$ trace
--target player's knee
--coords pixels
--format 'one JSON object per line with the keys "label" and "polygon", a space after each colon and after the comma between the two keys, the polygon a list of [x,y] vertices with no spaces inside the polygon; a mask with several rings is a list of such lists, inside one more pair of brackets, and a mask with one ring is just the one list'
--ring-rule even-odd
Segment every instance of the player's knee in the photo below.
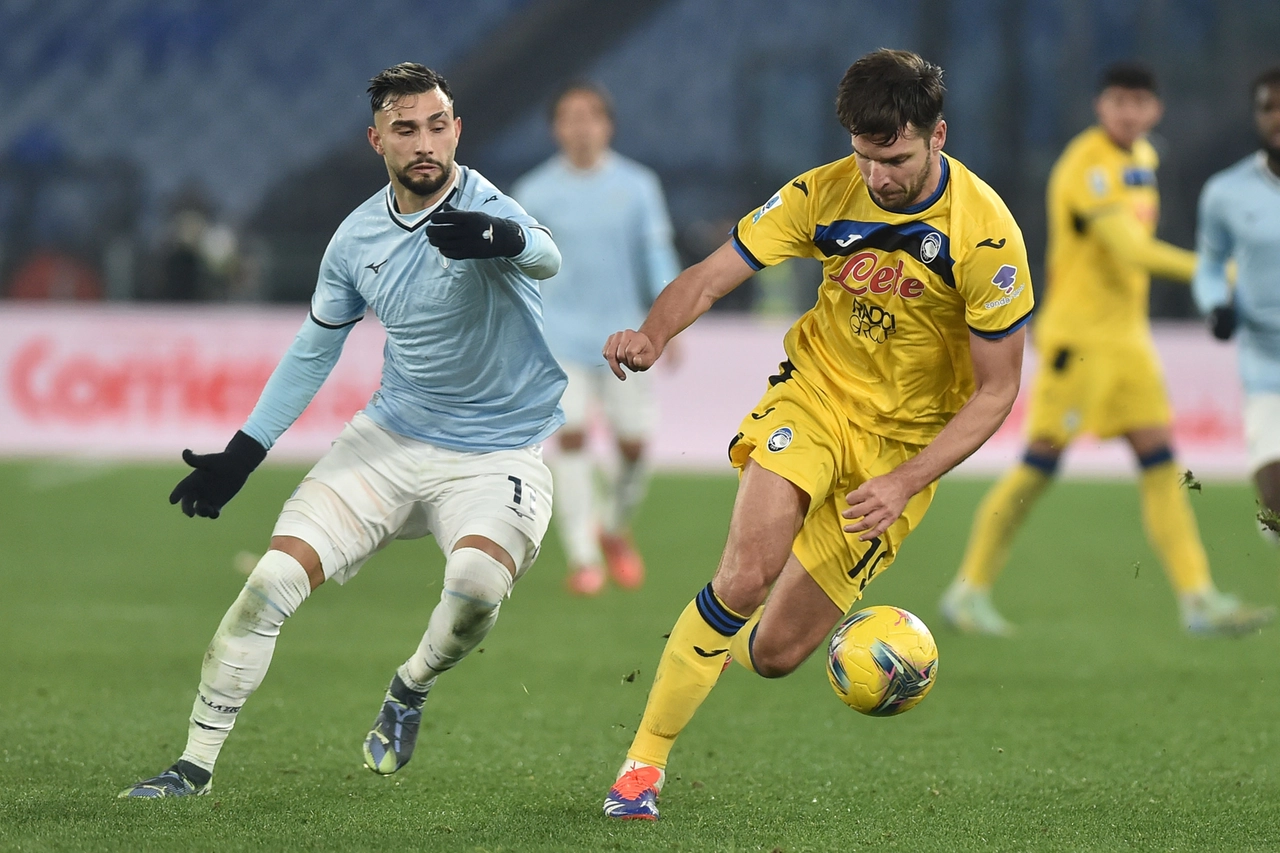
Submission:
{"label": "player's knee", "polygon": [[794,672],[808,655],[790,645],[771,641],[767,635],[761,638],[757,632],[752,636],[749,647],[751,662],[756,673],[765,678],[781,678]]}
{"label": "player's knee", "polygon": [[475,548],[463,547],[452,552],[447,560],[442,599],[449,604],[455,615],[454,622],[457,629],[466,632],[471,626],[495,618],[502,601],[509,595],[513,582],[511,573],[499,560]]}
{"label": "player's knee", "polygon": [[312,583],[305,568],[292,555],[276,550],[269,550],[258,562],[246,581],[245,588],[247,595],[243,595],[236,601],[239,607],[256,612],[274,611],[280,621],[292,615],[312,590]]}

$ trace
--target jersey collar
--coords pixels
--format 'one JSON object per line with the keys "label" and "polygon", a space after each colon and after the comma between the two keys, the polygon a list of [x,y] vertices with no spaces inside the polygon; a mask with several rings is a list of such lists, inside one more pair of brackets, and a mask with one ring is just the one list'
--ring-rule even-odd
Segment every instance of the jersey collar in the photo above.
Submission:
{"label": "jersey collar", "polygon": [[1268,164],[1268,155],[1266,150],[1259,150],[1255,156],[1255,166],[1269,184],[1276,188],[1280,188],[1280,176],[1277,176],[1270,168]]}
{"label": "jersey collar", "polygon": [[930,207],[938,201],[945,191],[949,182],[949,158],[944,154],[940,154],[941,164],[941,176],[937,188],[930,196],[914,205],[903,209],[891,209],[880,205],[868,188],[868,195],[876,206],[888,212],[910,215],[922,212]]}
{"label": "jersey collar", "polygon": [[386,187],[384,195],[387,213],[394,223],[403,229],[411,232],[416,230],[428,221],[431,215],[443,205],[449,202],[457,195],[461,176],[461,166],[455,163],[453,177],[450,190],[440,201],[422,211],[409,215],[401,214],[397,209],[394,193],[390,182]]}

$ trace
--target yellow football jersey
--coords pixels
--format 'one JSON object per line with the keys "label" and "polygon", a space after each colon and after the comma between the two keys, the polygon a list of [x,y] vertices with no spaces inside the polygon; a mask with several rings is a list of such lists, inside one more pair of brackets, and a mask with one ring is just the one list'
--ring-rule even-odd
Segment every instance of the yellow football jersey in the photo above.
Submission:
{"label": "yellow football jersey", "polygon": [[1029,319],[1034,303],[1023,237],[1010,212],[995,192],[955,159],[942,156],[942,178],[935,194],[902,212],[881,208],[870,196],[852,155],[802,174],[736,225],[732,239],[741,256],[756,270],[791,257],[812,257],[823,261],[824,276],[816,304],[788,332],[783,343],[790,363],[862,428],[885,437],[918,444],[928,443],[969,398],[974,388],[969,332],[992,339],[1011,334]]}
{"label": "yellow football jersey", "polygon": [[1051,171],[1047,192],[1048,244],[1046,275],[1048,291],[1034,326],[1037,337],[1077,340],[1126,338],[1147,332],[1150,276],[1144,269],[1116,258],[1090,230],[1091,221],[1118,208],[1129,208],[1148,235],[1154,234],[1159,216],[1159,196],[1156,184],[1157,152],[1146,139],[1139,139],[1128,152],[1114,143],[1099,126],[1085,130],[1071,141]]}

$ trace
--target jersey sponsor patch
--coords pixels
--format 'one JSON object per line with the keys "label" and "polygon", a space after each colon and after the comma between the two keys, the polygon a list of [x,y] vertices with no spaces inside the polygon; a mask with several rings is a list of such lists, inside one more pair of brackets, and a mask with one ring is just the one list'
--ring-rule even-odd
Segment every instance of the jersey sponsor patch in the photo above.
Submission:
{"label": "jersey sponsor patch", "polygon": [[855,297],[853,301],[850,323],[851,330],[855,336],[867,338],[878,344],[883,343],[897,331],[895,315],[877,305],[864,302]]}
{"label": "jersey sponsor patch", "polygon": [[769,437],[766,444],[767,448],[770,452],[780,452],[791,444],[793,437],[792,430],[788,427],[780,427],[773,432]]}
{"label": "jersey sponsor patch", "polygon": [[1141,167],[1131,167],[1124,170],[1123,177],[1123,181],[1126,186],[1136,187],[1147,186],[1156,187],[1156,175],[1153,169]]}
{"label": "jersey sponsor patch", "polygon": [[754,215],[751,222],[754,224],[764,215],[772,209],[780,205],[782,200],[779,192],[774,194]]}
{"label": "jersey sponsor patch", "polygon": [[1004,264],[997,271],[991,280],[993,284],[998,287],[1008,295],[1012,295],[1015,285],[1018,272],[1017,267],[1009,264]]}

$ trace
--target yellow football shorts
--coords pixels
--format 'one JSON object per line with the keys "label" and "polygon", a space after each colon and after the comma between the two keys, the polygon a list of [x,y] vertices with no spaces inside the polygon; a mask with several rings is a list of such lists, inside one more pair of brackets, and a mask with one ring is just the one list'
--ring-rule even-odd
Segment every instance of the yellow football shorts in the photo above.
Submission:
{"label": "yellow football shorts", "polygon": [[1041,363],[1032,384],[1027,422],[1027,434],[1030,439],[1046,439],[1064,447],[1081,432],[1106,439],[1120,436],[1139,428],[1169,425],[1172,421],[1172,413],[1157,352],[1149,339],[1115,342],[1094,342],[1084,343],[1047,339],[1037,344]]}
{"label": "yellow football shorts", "polygon": [[918,453],[923,447],[883,437],[852,423],[830,400],[784,362],[781,374],[770,379],[771,387],[742,424],[728,451],[733,466],[741,470],[749,459],[796,485],[811,497],[807,516],[793,544],[793,553],[823,591],[843,611],[849,611],[871,579],[893,563],[901,543],[923,518],[935,492],[936,482],[909,500],[902,514],[883,535],[867,541],[843,531],[847,494],[869,479],[889,472]]}

